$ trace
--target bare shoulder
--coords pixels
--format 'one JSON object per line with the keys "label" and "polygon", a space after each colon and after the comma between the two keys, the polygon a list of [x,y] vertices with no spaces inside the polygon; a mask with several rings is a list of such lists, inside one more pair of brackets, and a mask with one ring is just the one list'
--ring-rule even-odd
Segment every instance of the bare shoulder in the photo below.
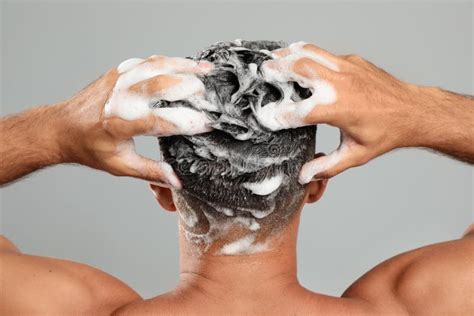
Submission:
{"label": "bare shoulder", "polygon": [[381,311],[396,311],[400,314],[459,315],[474,315],[474,229],[472,225],[463,238],[451,241],[431,245],[410,251],[394,257],[380,264],[364,275],[348,288],[342,297],[361,298],[370,302]]}
{"label": "bare shoulder", "polygon": [[86,265],[70,261],[23,254],[6,237],[0,236],[0,282],[2,286],[2,295],[0,295],[0,314],[5,315],[69,315],[73,314],[104,315],[109,315],[116,309],[123,305],[140,298],[132,289],[116,278],[102,271]]}

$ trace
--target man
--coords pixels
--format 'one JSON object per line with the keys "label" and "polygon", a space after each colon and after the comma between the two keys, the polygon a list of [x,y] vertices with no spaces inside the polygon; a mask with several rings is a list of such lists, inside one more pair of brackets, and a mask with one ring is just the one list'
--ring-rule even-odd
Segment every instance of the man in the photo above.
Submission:
{"label": "man", "polygon": [[[399,255],[379,265],[350,286],[340,299],[310,292],[299,285],[296,276],[296,240],[300,211],[305,203],[316,202],[323,194],[328,178],[348,168],[360,165],[395,148],[414,146],[431,148],[468,162],[474,161],[474,105],[472,99],[434,88],[419,87],[401,82],[359,57],[337,57],[311,44],[297,43],[273,52],[260,54],[260,45],[274,45],[270,43],[235,42],[216,47],[202,54],[200,62],[162,57],[127,61],[64,103],[37,109],[2,120],[0,183],[5,184],[41,167],[66,162],[80,163],[118,175],[138,177],[154,182],[151,187],[162,207],[171,211],[180,210],[181,279],[176,290],[144,301],[134,291],[118,280],[91,267],[71,262],[22,254],[6,238],[1,243],[1,293],[0,312],[7,315],[53,315],[82,314],[93,315],[216,314],[287,315],[339,314],[396,315],[412,314],[469,315],[474,311],[474,233],[469,229],[462,239],[429,246]],[[310,125],[325,123],[342,128],[342,142],[338,150],[327,156],[318,153],[313,159],[315,129]],[[138,156],[130,139],[136,135],[172,136],[159,139],[165,161],[160,163]],[[220,53],[230,57],[224,63]],[[134,112],[125,106],[134,103]]]}

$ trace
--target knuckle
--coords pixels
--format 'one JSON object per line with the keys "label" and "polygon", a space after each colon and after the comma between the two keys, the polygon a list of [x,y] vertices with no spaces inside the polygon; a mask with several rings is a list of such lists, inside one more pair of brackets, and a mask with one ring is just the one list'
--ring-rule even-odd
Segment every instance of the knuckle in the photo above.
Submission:
{"label": "knuckle", "polygon": [[317,64],[315,61],[308,57],[302,57],[294,62],[292,69],[295,73],[304,77],[311,78],[315,78],[317,75]]}
{"label": "knuckle", "polygon": [[300,69],[304,67],[309,67],[313,65],[313,61],[308,57],[304,57],[300,58],[295,61],[293,66],[294,70],[296,70]]}
{"label": "knuckle", "polygon": [[347,54],[349,55],[345,55],[344,59],[348,60],[349,61],[355,61],[360,60],[360,56],[356,54]]}
{"label": "knuckle", "polygon": [[370,159],[370,157],[367,152],[363,149],[360,149],[356,151],[353,158],[352,159],[352,165],[353,167],[357,167],[366,164]]}
{"label": "knuckle", "polygon": [[169,57],[167,57],[163,55],[158,55],[154,54],[147,58],[150,61],[163,61],[167,59]]}
{"label": "knuckle", "polygon": [[366,62],[366,60],[362,57],[360,55],[354,54],[349,54],[351,55],[347,55],[345,58],[348,62],[359,65],[365,64]]}
{"label": "knuckle", "polygon": [[103,169],[107,171],[109,173],[113,175],[118,177],[122,177],[125,176],[124,172],[118,168],[114,166],[104,166],[104,168]]}
{"label": "knuckle", "polygon": [[338,73],[335,75],[335,79],[339,81],[338,82],[344,86],[345,90],[349,90],[348,91],[352,90],[352,88],[357,87],[359,80],[360,80],[358,74],[354,72],[340,72],[342,73]]}
{"label": "knuckle", "polygon": [[307,43],[302,46],[302,50],[306,51],[307,52],[315,54],[324,56],[328,54],[325,50],[318,46],[310,43]]}
{"label": "knuckle", "polygon": [[108,119],[101,122],[99,124],[102,130],[106,132],[109,136],[116,136],[117,129],[116,126],[116,118],[110,118],[112,119]]}
{"label": "knuckle", "polygon": [[320,48],[315,45],[311,43],[305,43],[302,47],[303,49],[315,51],[320,50],[318,49]]}

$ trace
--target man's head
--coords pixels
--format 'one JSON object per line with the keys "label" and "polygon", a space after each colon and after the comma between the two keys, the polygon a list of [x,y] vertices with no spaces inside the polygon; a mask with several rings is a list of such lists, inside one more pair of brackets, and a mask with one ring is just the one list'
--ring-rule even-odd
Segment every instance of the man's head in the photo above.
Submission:
{"label": "man's head", "polygon": [[[262,62],[272,58],[270,51],[285,46],[282,42],[259,41],[219,42],[200,53],[195,59],[211,61],[216,66],[211,73],[200,77],[206,88],[205,98],[213,106],[206,112],[212,122],[213,131],[205,134],[190,136],[172,136],[159,139],[163,159],[171,165],[182,182],[183,189],[174,193],[172,202],[168,191],[156,188],[160,202],[166,208],[179,210],[181,226],[187,239],[207,249],[218,240],[232,241],[240,238],[244,241],[221,249],[221,253],[251,252],[263,249],[262,236],[269,236],[282,230],[300,210],[307,195],[304,187],[298,183],[298,174],[303,164],[314,157],[316,126],[271,132],[260,124],[254,114],[255,110],[270,103],[285,100],[299,101],[310,96],[311,92],[295,83],[266,82],[259,70]],[[193,106],[185,101],[161,102],[153,106]],[[322,185],[312,185],[319,190],[312,192],[319,198]]]}

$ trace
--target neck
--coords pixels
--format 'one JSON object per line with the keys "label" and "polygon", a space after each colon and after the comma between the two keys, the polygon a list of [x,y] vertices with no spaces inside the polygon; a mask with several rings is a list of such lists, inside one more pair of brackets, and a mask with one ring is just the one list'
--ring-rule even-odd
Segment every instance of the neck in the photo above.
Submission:
{"label": "neck", "polygon": [[241,299],[250,298],[253,302],[257,298],[264,296],[271,296],[274,292],[279,292],[292,286],[299,286],[296,271],[296,244],[299,216],[295,216],[294,220],[281,232],[274,236],[268,237],[269,248],[265,251],[244,255],[217,255],[209,251],[200,255],[196,254],[195,245],[186,240],[182,231],[180,233],[181,246],[180,267],[180,278],[179,289],[198,289],[212,296],[231,298],[239,297]]}

